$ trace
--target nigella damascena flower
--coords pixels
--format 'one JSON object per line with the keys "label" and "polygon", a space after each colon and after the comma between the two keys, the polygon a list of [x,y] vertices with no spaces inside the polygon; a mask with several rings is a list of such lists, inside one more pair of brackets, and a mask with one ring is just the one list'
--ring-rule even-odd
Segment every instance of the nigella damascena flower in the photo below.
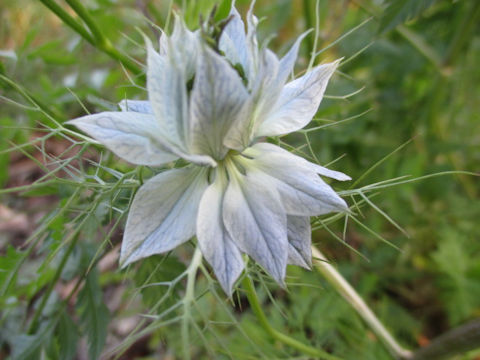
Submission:
{"label": "nigella damascena flower", "polygon": [[124,266],[142,258],[171,250],[196,235],[201,252],[212,268],[226,293],[230,295],[234,283],[244,269],[242,253],[248,254],[279,282],[283,283],[287,263],[309,268],[311,264],[311,233],[309,217],[347,209],[346,203],[318,175],[330,177],[339,180],[349,180],[348,176],[309,162],[275,145],[261,141],[263,137],[282,135],[298,130],[308,124],[316,112],[330,77],[334,72],[338,62],[320,65],[293,81],[289,81],[303,35],[280,60],[267,48],[258,46],[256,34],[257,21],[250,10],[247,16],[247,30],[238,12],[233,7],[230,20],[223,30],[216,50],[208,45],[199,31],[191,32],[178,17],[171,37],[162,36],[159,53],[147,40],[147,79],[148,101],[121,101],[121,112],[105,112],[79,118],[70,122],[103,144],[120,157],[134,164],[161,166],[180,158],[189,162],[188,166],[163,171],[146,182],[136,194],[129,213],[122,245],[120,263]]}

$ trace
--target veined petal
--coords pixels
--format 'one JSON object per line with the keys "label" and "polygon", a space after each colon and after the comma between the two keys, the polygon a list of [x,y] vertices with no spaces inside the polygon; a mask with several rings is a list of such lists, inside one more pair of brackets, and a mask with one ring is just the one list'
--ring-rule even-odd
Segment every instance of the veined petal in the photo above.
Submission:
{"label": "veined petal", "polygon": [[241,151],[249,145],[254,137],[257,129],[268,116],[275,104],[278,100],[287,79],[292,72],[298,54],[298,50],[301,42],[307,33],[303,33],[297,40],[285,56],[280,61],[275,54],[268,49],[264,49],[256,55],[256,63],[257,69],[255,79],[252,79],[251,88],[251,95],[241,111],[243,118],[233,124],[224,141],[225,145],[232,149]]}
{"label": "veined petal", "polygon": [[246,41],[245,25],[234,5],[234,3],[232,3],[230,14],[231,19],[222,33],[219,44],[219,48],[224,52],[226,57],[233,65],[240,64],[245,72],[247,73],[248,65],[248,53]]}
{"label": "veined petal", "polygon": [[198,49],[197,42],[199,38],[199,34],[198,31],[193,32],[188,29],[184,21],[181,17],[174,13],[174,26],[172,35],[168,38],[164,33],[160,39],[160,54],[166,55],[176,64],[184,69],[185,77],[187,80],[191,79],[195,72],[196,60],[198,53]]}
{"label": "veined petal", "polygon": [[285,164],[292,164],[295,166],[300,166],[311,172],[312,171],[320,175],[332,178],[336,180],[343,181],[352,180],[349,176],[341,172],[329,169],[314,163],[312,163],[299,156],[295,155],[280,147],[269,143],[258,143],[245,150],[245,154],[255,158],[260,157],[266,159],[273,157],[277,159],[276,162],[282,162]]}
{"label": "veined petal", "polygon": [[177,159],[179,157],[174,154],[165,139],[161,137],[162,132],[157,121],[152,115],[132,112],[105,112],[97,114],[89,115],[66,122],[75,126],[97,140],[118,156],[132,163],[136,164],[154,166],[159,166]]}
{"label": "veined petal", "polygon": [[276,104],[270,114],[259,127],[254,136],[274,136],[286,134],[300,129],[307,125],[315,114],[322,99],[325,89],[339,62],[339,61],[318,66],[301,77],[285,85]]}
{"label": "veined petal", "polygon": [[226,60],[210,49],[205,47],[198,58],[197,69],[193,89],[191,94],[190,111],[190,128],[191,148],[193,152],[201,154],[208,154],[217,159],[222,159],[228,150],[223,143],[224,137],[234,122],[243,115],[240,110],[248,97],[248,93],[239,76]]}
{"label": "veined petal", "polygon": [[288,252],[288,264],[295,265],[310,269],[312,264],[311,237],[311,231],[310,218],[303,216],[297,216],[287,215],[288,241],[289,245]]}
{"label": "veined petal", "polygon": [[227,295],[231,296],[234,283],[243,271],[244,264],[241,253],[230,236],[223,222],[223,203],[224,195],[227,184],[226,176],[219,169],[216,180],[205,191],[201,199],[197,219],[197,237],[199,245],[203,255],[212,267],[215,274],[220,284]]}
{"label": "veined petal", "polygon": [[170,57],[166,56],[162,56],[154,50],[150,40],[146,39],[147,49],[147,84],[149,100],[156,118],[161,127],[168,136],[170,141],[186,152],[188,140],[185,138],[186,134],[186,124],[188,124],[187,101],[187,97],[185,71],[179,66],[175,66]]}
{"label": "veined petal", "polygon": [[257,119],[261,118],[271,107],[276,100],[275,98],[281,90],[281,86],[275,87],[279,66],[279,61],[275,54],[268,49],[264,49],[258,61],[258,77],[253,81],[251,93],[241,110],[242,117],[233,123],[224,140],[224,144],[230,148],[241,151],[247,147],[250,143],[257,123]]}
{"label": "veined petal", "polygon": [[135,112],[147,114],[152,114],[153,116],[153,111],[151,105],[149,101],[133,100],[128,100],[124,99],[118,104],[122,111],[127,112],[127,111],[131,112]]}
{"label": "veined petal", "polygon": [[284,85],[288,78],[293,72],[295,63],[297,58],[300,45],[303,40],[308,34],[311,31],[307,31],[300,35],[291,47],[289,51],[284,55],[280,61],[278,82]]}
{"label": "veined petal", "polygon": [[191,238],[195,233],[195,221],[198,211],[199,202],[208,185],[206,169],[195,167],[174,169],[163,172],[148,180],[138,191],[132,203],[128,217],[121,250],[120,262],[123,267],[139,259],[171,250]]}
{"label": "veined petal", "polygon": [[281,202],[274,186],[250,175],[244,176],[238,173],[232,175],[231,173],[229,184],[225,194],[223,206],[223,220],[228,232],[241,251],[246,253],[262,266],[278,282],[282,285],[285,275],[288,249],[286,215]]}
{"label": "veined petal", "polygon": [[246,37],[247,55],[248,56],[247,63],[246,73],[249,83],[253,83],[257,75],[258,66],[259,58],[259,52],[257,36],[257,29],[258,21],[257,17],[253,13],[253,9],[255,4],[255,0],[252,0],[249,9],[247,13],[247,33]]}
{"label": "veined petal", "polygon": [[243,161],[249,164],[247,172],[254,172],[256,178],[266,182],[273,182],[280,195],[283,204],[287,213],[292,215],[307,216],[325,214],[331,212],[348,210],[348,206],[342,198],[337,195],[335,191],[318,176],[306,160],[298,161],[297,157],[285,152],[290,155],[283,154],[279,151],[258,151],[263,147],[258,144],[243,153],[254,158]]}

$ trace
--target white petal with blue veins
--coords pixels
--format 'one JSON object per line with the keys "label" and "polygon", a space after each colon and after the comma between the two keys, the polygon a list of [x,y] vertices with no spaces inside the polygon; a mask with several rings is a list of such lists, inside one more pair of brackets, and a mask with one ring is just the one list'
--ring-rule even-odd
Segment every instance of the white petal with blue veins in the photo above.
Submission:
{"label": "white petal with blue veins", "polygon": [[197,219],[197,238],[202,254],[212,267],[215,274],[225,293],[230,296],[232,292],[232,288],[235,282],[242,272],[244,267],[244,264],[241,253],[235,244],[223,223],[223,203],[224,195],[227,184],[227,180],[223,174],[219,174],[213,183],[206,190],[200,202],[199,211]]}
{"label": "white petal with blue veins", "polygon": [[195,224],[201,197],[208,185],[206,169],[195,167],[174,169],[163,172],[148,180],[138,191],[131,206],[127,222],[121,249],[120,262],[122,267],[142,258],[168,251],[187,241],[195,234],[196,228]]}
{"label": "white petal with blue veins", "polygon": [[162,135],[162,130],[153,115],[131,112],[105,112],[97,114],[89,115],[66,122],[75,126],[83,131],[104,145],[118,156],[134,164],[154,166],[159,166],[172,161],[179,157],[173,153],[167,141]]}

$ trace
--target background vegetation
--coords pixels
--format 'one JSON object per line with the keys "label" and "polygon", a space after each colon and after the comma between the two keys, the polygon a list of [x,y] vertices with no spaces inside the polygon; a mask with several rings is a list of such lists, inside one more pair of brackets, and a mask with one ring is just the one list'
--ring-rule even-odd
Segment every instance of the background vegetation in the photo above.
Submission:
{"label": "background vegetation", "polygon": [[[82,21],[75,1],[2,0],[0,7],[0,221],[0,359],[98,359],[176,359],[191,351],[192,358],[302,358],[296,351],[273,340],[257,322],[241,290],[228,302],[204,267],[196,279],[195,297],[188,302],[183,273],[191,260],[192,246],[186,245],[168,255],[152,257],[122,272],[116,266],[126,211],[139,178],[151,176],[152,169],[135,169],[62,127],[64,120],[113,108],[124,98],[145,98],[140,64],[145,60],[139,28],[153,38],[169,21],[169,1],[137,1],[91,0],[83,3],[97,27]],[[388,218],[372,206],[358,206],[358,219],[315,219],[314,243],[333,261],[405,347],[413,349],[423,346],[438,335],[480,315],[480,210],[478,178],[465,175],[445,175],[408,183],[408,179],[451,170],[479,171],[480,155],[480,2],[473,0],[395,0],[320,0],[318,10],[315,1],[257,0],[256,15],[267,18],[260,24],[260,38],[276,33],[269,45],[281,54],[306,29],[319,25],[316,64],[343,57],[345,61],[327,89],[328,95],[308,130],[280,140],[284,145],[322,163],[351,175],[357,187],[398,177],[403,184],[368,194]],[[351,307],[316,273],[293,267],[288,268],[288,290],[281,290],[250,263],[264,311],[274,327],[342,359],[391,359],[390,355]],[[174,1],[173,9],[184,8],[188,25],[197,26],[199,13],[206,13],[213,1]],[[315,42],[313,33],[304,41],[298,72],[306,68]],[[75,32],[44,5],[70,15],[79,28]],[[218,16],[228,13],[228,1],[222,1]],[[237,0],[237,5],[244,14],[249,2]],[[478,359],[478,350],[457,358]],[[333,184],[337,190],[347,189],[351,184]],[[351,206],[362,197],[347,197]]]}

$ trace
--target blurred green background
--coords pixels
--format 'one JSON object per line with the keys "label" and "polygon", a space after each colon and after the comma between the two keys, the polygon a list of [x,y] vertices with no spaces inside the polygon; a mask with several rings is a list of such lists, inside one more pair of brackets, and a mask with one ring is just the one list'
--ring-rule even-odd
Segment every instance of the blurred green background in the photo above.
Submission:
{"label": "blurred green background", "polygon": [[[299,34],[319,23],[317,64],[344,57],[344,62],[327,89],[327,95],[309,128],[328,124],[322,130],[300,133],[281,139],[325,165],[337,159],[332,167],[350,175],[360,186],[407,175],[411,178],[452,170],[480,171],[480,2],[476,0],[350,0],[320,0],[316,16],[316,1],[257,0],[255,14],[263,19],[258,30],[261,40],[276,33],[269,46],[282,55]],[[175,359],[181,356],[180,328],[178,324],[159,326],[140,337],[129,336],[139,318],[135,314],[147,312],[166,291],[154,286],[138,290],[139,285],[171,280],[183,270],[190,256],[188,246],[173,256],[149,258],[125,274],[117,270],[115,252],[121,239],[121,228],[112,233],[107,244],[101,241],[117,218],[113,206],[127,207],[127,195],[96,197],[88,193],[72,206],[69,215],[57,215],[75,191],[70,184],[53,183],[30,192],[5,192],[0,197],[0,358],[65,359],[110,358],[133,359]],[[480,316],[480,188],[477,176],[445,175],[382,190],[371,200],[408,232],[408,237],[370,207],[361,208],[361,223],[402,249],[394,249],[351,220],[345,230],[341,220],[329,227],[340,238],[344,230],[346,243],[368,258],[368,262],[322,228],[313,233],[314,242],[329,256],[403,345],[414,350],[451,328]],[[1,0],[0,11],[0,103],[0,183],[4,189],[25,186],[52,170],[52,159],[68,155],[70,143],[59,136],[11,151],[15,147],[45,134],[44,125],[55,126],[42,112],[34,111],[19,90],[25,90],[46,106],[59,123],[84,114],[113,109],[124,98],[145,98],[146,92],[130,83],[141,80],[95,46],[90,45],[37,0]],[[259,290],[265,310],[274,326],[295,337],[345,359],[391,359],[389,354],[356,314],[317,274],[290,266],[288,291],[268,284]],[[272,341],[255,320],[241,292],[231,304],[220,294],[201,296],[195,304],[199,330],[191,338],[192,358],[293,358],[295,351]],[[88,0],[84,4],[101,30],[118,51],[143,64],[144,52],[139,28],[153,39],[159,33],[146,19],[163,28],[169,11],[169,1]],[[68,266],[56,277],[66,227],[73,216],[90,200],[99,201],[88,229],[82,228],[79,242],[69,255]],[[187,23],[193,28],[214,1],[174,1],[173,9],[185,8]],[[47,288],[56,284],[40,318],[39,331],[28,332],[29,323]],[[312,32],[303,43],[297,71],[306,69],[315,40]],[[130,167],[103,152],[102,164],[121,172],[131,171]],[[92,170],[86,162],[85,169],[107,181],[115,176],[107,171]],[[79,294],[67,286],[88,272],[88,279],[78,281]],[[98,160],[100,148],[87,150],[85,157]],[[237,0],[237,6],[244,15],[250,2]],[[181,287],[170,295],[173,304],[183,295]],[[211,282],[199,277],[199,288],[211,289]],[[472,360],[480,357],[479,351],[457,357]],[[55,3],[77,18],[65,1]],[[228,9],[228,1],[220,2],[219,17]],[[18,269],[18,275],[7,284],[8,272]],[[33,247],[24,243],[28,237],[40,239]],[[334,184],[335,189],[347,189],[349,184]],[[378,165],[364,177],[360,176],[374,165]],[[154,309],[160,314],[169,304]],[[124,343],[120,351],[109,351]],[[49,159],[50,167],[41,167]]]}

